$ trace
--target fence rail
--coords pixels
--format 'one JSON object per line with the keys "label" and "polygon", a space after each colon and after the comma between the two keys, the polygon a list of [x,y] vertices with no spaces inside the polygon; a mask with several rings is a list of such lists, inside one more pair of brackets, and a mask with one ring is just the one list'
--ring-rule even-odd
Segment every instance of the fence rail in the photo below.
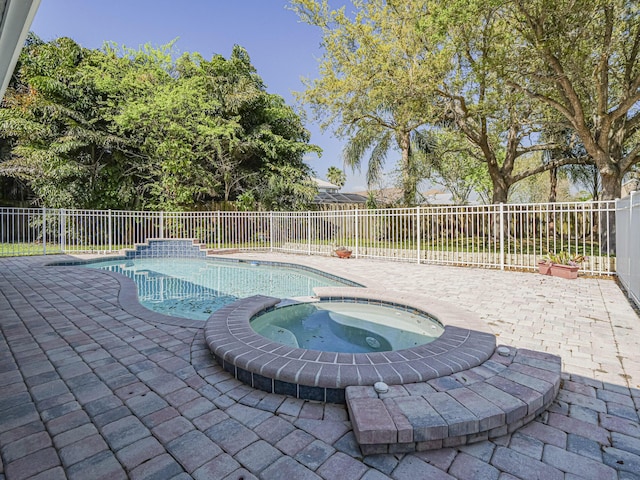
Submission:
{"label": "fence rail", "polygon": [[[337,245],[349,247],[357,258],[374,258],[437,264],[474,266],[505,269],[536,269],[538,260],[548,253],[562,251],[586,255],[589,259],[581,266],[584,273],[609,275],[616,272],[616,207],[615,202],[575,202],[540,204],[506,204],[478,206],[421,207],[372,210],[349,210],[294,212],[135,212],[131,211],[0,208],[0,256],[34,255],[62,253],[107,253],[129,248],[150,238],[197,238],[215,249],[264,250],[313,255],[329,255]],[[635,208],[636,235],[639,208]],[[630,241],[619,246],[628,250]]]}

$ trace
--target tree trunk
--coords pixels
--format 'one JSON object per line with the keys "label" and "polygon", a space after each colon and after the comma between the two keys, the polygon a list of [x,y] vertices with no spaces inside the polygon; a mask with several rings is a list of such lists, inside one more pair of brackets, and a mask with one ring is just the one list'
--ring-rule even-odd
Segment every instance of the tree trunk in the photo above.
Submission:
{"label": "tree trunk", "polygon": [[489,148],[485,148],[483,153],[484,153],[488,171],[492,184],[492,204],[507,203],[509,190],[511,185],[507,181],[507,179],[502,169],[498,165],[497,161],[492,151]]}
{"label": "tree trunk", "polygon": [[600,173],[602,184],[602,200],[614,200],[621,197],[621,193],[622,177],[617,170],[609,169],[605,170],[600,168]]}
{"label": "tree trunk", "polygon": [[550,185],[549,200],[548,198],[549,203],[555,203],[557,199],[557,195],[558,173],[558,168],[552,168],[549,173],[550,173]]}
{"label": "tree trunk", "polygon": [[[507,203],[510,185],[506,182],[502,173],[495,163],[488,163],[489,171],[493,186],[492,203],[495,204]],[[508,234],[507,221],[506,223],[499,213],[491,214],[492,219],[490,232],[488,240],[490,244],[498,245],[502,236],[500,226],[502,222],[503,228],[504,238],[507,238]]]}
{"label": "tree trunk", "polygon": [[[615,255],[616,251],[616,233],[615,212],[610,212],[603,220],[601,224],[600,241],[600,251],[604,254]],[[602,200],[608,200],[612,201],[621,197],[621,189],[622,179],[617,169],[600,169],[603,192],[602,193]]]}
{"label": "tree trunk", "polygon": [[402,155],[402,173],[401,171],[402,178],[403,200],[405,206],[412,206],[415,204],[416,196],[416,181],[415,176],[412,171],[411,158],[411,145],[410,132],[402,132],[400,139],[400,144]]}
{"label": "tree trunk", "polygon": [[492,204],[507,203],[508,199],[508,195],[510,186],[505,180],[499,172],[496,174],[492,173],[490,168],[490,174],[492,181],[493,188],[492,199]]}

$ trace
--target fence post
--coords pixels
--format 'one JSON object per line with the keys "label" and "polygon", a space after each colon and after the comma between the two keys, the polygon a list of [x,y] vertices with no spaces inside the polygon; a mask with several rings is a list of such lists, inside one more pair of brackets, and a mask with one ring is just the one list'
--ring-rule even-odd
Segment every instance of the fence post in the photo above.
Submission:
{"label": "fence post", "polygon": [[355,258],[359,258],[359,222],[358,209],[356,206],[355,211]]}
{"label": "fence post", "polygon": [[416,239],[417,251],[416,249],[417,255],[417,263],[420,264],[421,262],[421,234],[420,211],[420,206],[416,206]]}
{"label": "fence post", "polygon": [[505,257],[504,244],[505,240],[504,227],[504,203],[500,203],[499,210],[500,219],[499,223],[500,233],[500,269],[504,271],[505,265]]}
{"label": "fence post", "polygon": [[270,248],[270,252],[273,252],[273,237],[274,233],[273,220],[273,213],[274,212],[270,211],[269,220],[269,232]]}
{"label": "fence post", "polygon": [[59,211],[59,242],[61,253],[65,254],[66,232],[66,224],[65,209],[61,208]]}
{"label": "fence post", "polygon": [[216,247],[219,251],[220,248],[221,236],[221,219],[220,212],[218,209],[216,212]]}
{"label": "fence post", "polygon": [[[640,194],[640,190],[637,189],[630,193],[629,227],[627,237],[628,249],[630,261],[629,266],[629,287],[628,289],[636,305],[640,308],[640,276],[637,272],[640,270],[640,261],[638,257],[640,253],[640,248],[638,248],[638,244],[633,242],[633,218],[638,216],[637,210],[633,210],[637,209],[640,203],[636,200]],[[635,250],[631,250],[632,245],[635,245]],[[634,271],[637,273],[634,276],[631,275]],[[636,227],[636,231],[640,230],[640,228]]]}
{"label": "fence post", "polygon": [[311,211],[308,211],[308,216],[307,214],[308,220],[307,234],[308,238],[308,255],[311,255]]}
{"label": "fence post", "polygon": [[110,254],[112,251],[112,237],[113,233],[112,222],[112,211],[110,208],[108,211],[108,249]]}
{"label": "fence post", "polygon": [[159,217],[160,223],[159,234],[159,238],[165,238],[164,235],[164,212],[162,211],[160,211]]}
{"label": "fence post", "polygon": [[614,236],[613,250],[611,244],[611,234],[612,236],[611,227],[612,223],[611,218],[611,212],[608,208],[607,223],[607,236],[606,234],[607,242],[607,252],[609,256],[611,253],[615,253],[616,246],[615,237],[615,211],[613,212],[614,218],[613,222],[614,230],[613,234]]}
{"label": "fence post", "polygon": [[46,222],[46,207],[42,207],[42,211],[43,219],[42,227],[43,249],[43,255],[46,255],[46,244],[47,240],[46,227],[47,229]]}

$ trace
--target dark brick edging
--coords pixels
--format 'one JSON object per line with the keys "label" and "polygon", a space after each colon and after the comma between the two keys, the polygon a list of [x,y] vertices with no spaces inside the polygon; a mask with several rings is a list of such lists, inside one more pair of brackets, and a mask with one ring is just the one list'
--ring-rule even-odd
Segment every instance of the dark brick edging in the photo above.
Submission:
{"label": "dark brick edging", "polygon": [[[469,369],[481,364],[491,356],[495,348],[495,339],[493,335],[456,326],[448,325],[446,315],[440,314],[438,320],[445,324],[444,334],[431,343],[400,351],[350,354],[300,349],[276,343],[254,332],[248,322],[253,316],[278,303],[280,299],[262,296],[255,296],[234,303],[219,310],[212,315],[205,326],[205,339],[219,364],[236,378],[253,387],[271,393],[285,394],[305,399],[341,403],[345,402],[344,389],[349,386],[360,385],[372,385],[380,380],[392,385],[421,382]],[[375,303],[375,295],[366,289],[337,289],[352,298],[358,298]],[[336,298],[333,290],[327,291],[332,298]]]}

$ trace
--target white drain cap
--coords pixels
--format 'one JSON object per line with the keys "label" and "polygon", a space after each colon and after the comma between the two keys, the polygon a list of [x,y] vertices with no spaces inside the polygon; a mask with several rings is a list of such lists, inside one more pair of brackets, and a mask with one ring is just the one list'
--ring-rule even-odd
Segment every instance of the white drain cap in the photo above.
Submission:
{"label": "white drain cap", "polygon": [[497,353],[501,356],[509,356],[511,352],[509,348],[505,346],[501,346],[496,349]]}
{"label": "white drain cap", "polygon": [[389,391],[389,387],[386,383],[382,382],[376,382],[374,385],[374,390],[378,393],[386,393]]}

